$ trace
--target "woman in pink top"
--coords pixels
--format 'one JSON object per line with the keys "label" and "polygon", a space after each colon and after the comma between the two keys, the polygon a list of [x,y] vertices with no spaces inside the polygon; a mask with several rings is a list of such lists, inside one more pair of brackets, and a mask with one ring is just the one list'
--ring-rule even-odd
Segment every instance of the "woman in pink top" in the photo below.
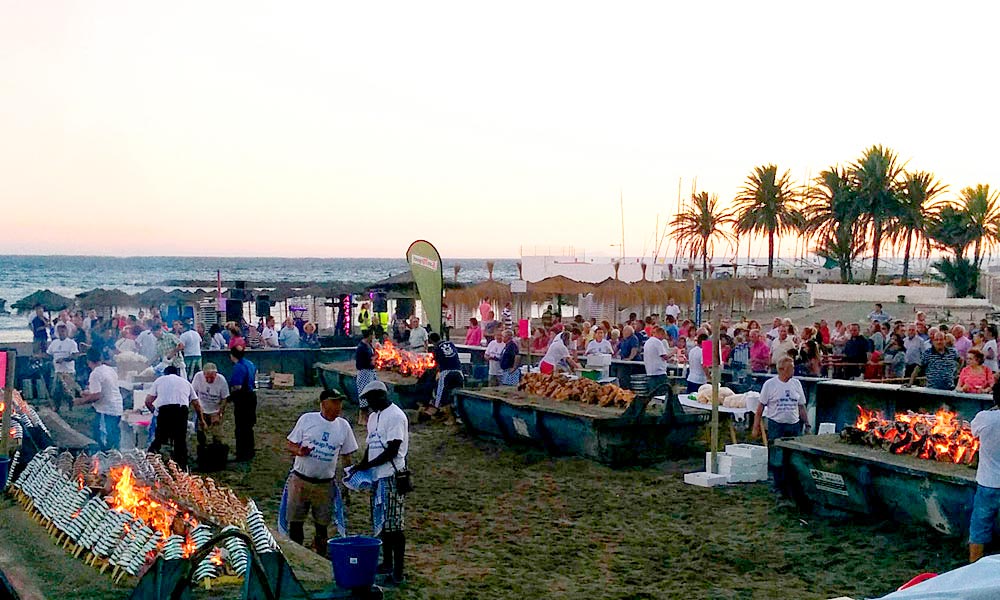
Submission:
{"label": "woman in pink top", "polygon": [[768,372],[770,361],[770,348],[761,336],[759,329],[751,329],[749,335],[750,348],[749,349],[751,370],[754,372]]}
{"label": "woman in pink top", "polygon": [[968,365],[961,370],[956,391],[970,393],[990,393],[994,382],[994,377],[992,371],[984,366],[984,356],[982,352],[976,349],[969,349],[967,355]]}
{"label": "woman in pink top", "polygon": [[479,325],[478,321],[474,318],[470,318],[465,340],[465,345],[476,346],[480,346],[482,339],[482,330]]}

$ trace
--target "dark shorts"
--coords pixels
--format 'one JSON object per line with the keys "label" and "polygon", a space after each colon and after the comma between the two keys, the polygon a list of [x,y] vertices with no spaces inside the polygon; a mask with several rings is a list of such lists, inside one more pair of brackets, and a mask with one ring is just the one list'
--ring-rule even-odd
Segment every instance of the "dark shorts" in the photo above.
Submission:
{"label": "dark shorts", "polygon": [[802,422],[791,424],[781,423],[767,419],[767,425],[768,441],[770,442],[779,438],[786,437],[797,437],[802,435]]}
{"label": "dark shorts", "polygon": [[974,544],[986,544],[992,540],[994,526],[1000,506],[1000,489],[977,485],[970,523],[970,534],[969,543]]}

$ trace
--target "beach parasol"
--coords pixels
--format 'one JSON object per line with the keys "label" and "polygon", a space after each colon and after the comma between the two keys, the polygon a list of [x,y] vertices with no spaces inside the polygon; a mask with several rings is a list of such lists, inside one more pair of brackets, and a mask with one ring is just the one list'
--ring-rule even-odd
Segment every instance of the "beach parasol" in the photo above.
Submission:
{"label": "beach parasol", "polygon": [[668,297],[663,286],[655,282],[650,281],[646,279],[646,274],[647,266],[644,262],[641,266],[643,275],[642,279],[629,285],[634,293],[643,306],[662,306],[666,304]]}
{"label": "beach parasol", "polygon": [[151,288],[138,294],[133,298],[139,307],[155,307],[160,305],[168,293],[163,290],[158,288]]}
{"label": "beach parasol", "polygon": [[543,279],[537,282],[528,284],[528,292],[533,301],[542,301],[555,296],[575,296],[579,294],[584,294],[591,293],[595,288],[594,284],[585,283],[573,280],[561,275],[555,276]]}
{"label": "beach parasol", "polygon": [[47,289],[37,291],[15,302],[12,307],[20,312],[32,310],[35,305],[40,304],[47,311],[58,311],[73,306],[74,300],[60,295]]}
{"label": "beach parasol", "polygon": [[483,300],[493,301],[499,305],[512,301],[512,296],[510,284],[496,281],[493,278],[494,261],[487,261],[488,279],[468,287],[448,292],[447,297],[453,304],[475,308]]}
{"label": "beach parasol", "polygon": [[92,290],[83,292],[77,295],[78,303],[82,308],[109,308],[128,307],[136,305],[136,299],[132,296],[118,289],[109,289],[97,288]]}

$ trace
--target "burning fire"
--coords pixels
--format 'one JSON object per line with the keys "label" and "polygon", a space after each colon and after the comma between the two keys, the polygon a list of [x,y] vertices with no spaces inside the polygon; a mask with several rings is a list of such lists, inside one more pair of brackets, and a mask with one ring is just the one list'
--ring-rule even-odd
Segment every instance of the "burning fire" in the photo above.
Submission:
{"label": "burning fire", "polygon": [[[941,408],[933,415],[922,413],[897,413],[893,421],[885,420],[880,412],[859,407],[859,416],[854,426],[854,433],[848,428],[843,435],[846,439],[882,448],[897,454],[911,454],[923,459],[966,464],[972,464],[979,449],[980,442],[971,432],[970,425],[958,417],[957,413]],[[855,432],[861,432],[858,440],[852,440]]]}
{"label": "burning fire", "polygon": [[217,547],[213,549],[213,550],[208,559],[211,563],[218,566],[222,566],[224,563],[221,553],[221,549]]}
{"label": "burning fire", "polygon": [[[119,512],[127,511],[136,517],[141,518],[151,528],[159,532],[164,540],[176,532],[175,525],[178,521],[189,527],[197,525],[197,521],[189,514],[183,511],[172,501],[161,502],[153,495],[150,487],[138,484],[130,467],[125,465],[112,468],[109,474],[109,479],[113,486],[112,493],[107,499],[109,507]],[[189,535],[183,547],[185,558],[197,548]]]}
{"label": "burning fire", "polygon": [[386,341],[382,346],[375,348],[376,355],[374,361],[376,369],[395,371],[403,375],[418,377],[428,370],[434,368],[436,364],[432,354],[416,353],[399,349],[390,341]]}

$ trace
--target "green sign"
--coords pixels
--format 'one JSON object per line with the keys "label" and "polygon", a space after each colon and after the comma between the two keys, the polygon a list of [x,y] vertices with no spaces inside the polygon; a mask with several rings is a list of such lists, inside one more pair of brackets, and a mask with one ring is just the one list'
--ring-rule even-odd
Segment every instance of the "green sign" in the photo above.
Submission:
{"label": "green sign", "polygon": [[425,312],[428,318],[428,324],[433,332],[442,333],[442,302],[443,282],[442,267],[440,255],[436,248],[428,242],[423,240],[418,240],[411,244],[406,255]]}

